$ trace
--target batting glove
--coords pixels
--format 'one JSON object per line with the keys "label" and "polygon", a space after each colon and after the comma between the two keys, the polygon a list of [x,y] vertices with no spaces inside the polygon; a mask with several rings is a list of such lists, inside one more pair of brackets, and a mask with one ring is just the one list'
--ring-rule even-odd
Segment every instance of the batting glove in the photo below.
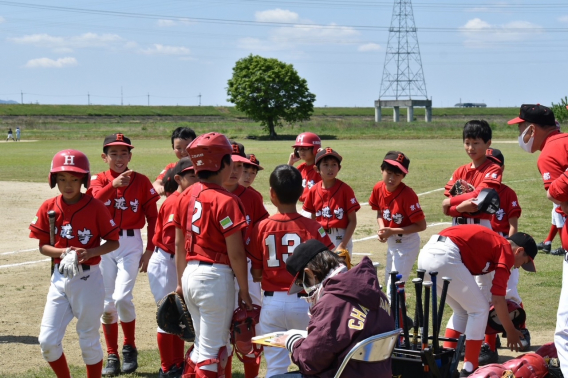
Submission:
{"label": "batting glove", "polygon": [[82,267],[78,262],[78,257],[76,251],[69,248],[68,247],[64,253],[61,257],[62,257],[61,261],[59,265],[59,271],[64,277],[68,278],[72,278],[83,272]]}

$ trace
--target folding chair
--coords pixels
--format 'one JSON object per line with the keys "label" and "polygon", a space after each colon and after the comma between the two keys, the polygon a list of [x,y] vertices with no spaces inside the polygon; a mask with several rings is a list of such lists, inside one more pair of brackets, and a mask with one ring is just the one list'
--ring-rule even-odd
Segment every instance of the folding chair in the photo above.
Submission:
{"label": "folding chair", "polygon": [[350,360],[370,362],[379,362],[390,358],[398,338],[403,330],[401,329],[397,329],[392,331],[372,336],[356,344],[349,352],[344,359],[337,372],[334,378],[339,378]]}

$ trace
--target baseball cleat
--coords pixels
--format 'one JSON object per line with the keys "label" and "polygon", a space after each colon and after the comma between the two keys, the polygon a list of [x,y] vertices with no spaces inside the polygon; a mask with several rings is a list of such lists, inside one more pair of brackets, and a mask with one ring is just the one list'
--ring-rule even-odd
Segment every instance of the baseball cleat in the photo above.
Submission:
{"label": "baseball cleat", "polygon": [[120,374],[120,362],[119,357],[115,354],[109,354],[107,359],[107,363],[105,367],[103,368],[102,372],[102,376],[116,376]]}
{"label": "baseball cleat", "polygon": [[468,377],[472,374],[474,373],[472,372],[468,372],[467,370],[463,369],[460,372],[459,377]]}
{"label": "baseball cleat", "polygon": [[558,247],[560,248],[551,251],[550,254],[550,255],[559,256],[564,256],[566,252],[562,247]]}
{"label": "baseball cleat", "polygon": [[540,251],[542,251],[547,254],[551,252],[551,243],[547,244],[546,244],[543,242],[542,242],[537,245],[537,249]]}
{"label": "baseball cleat", "polygon": [[493,351],[490,348],[489,344],[485,343],[483,343],[480,353],[479,358],[479,366],[482,366],[487,365],[493,363],[497,363],[498,361],[499,356],[497,350]]}
{"label": "baseball cleat", "polygon": [[180,366],[173,365],[167,373],[166,377],[171,378],[180,378],[182,377],[184,365],[183,364]]}
{"label": "baseball cleat", "polygon": [[125,344],[122,350],[123,358],[122,369],[122,373],[131,373],[135,371],[138,367],[137,358],[138,353],[136,348]]}

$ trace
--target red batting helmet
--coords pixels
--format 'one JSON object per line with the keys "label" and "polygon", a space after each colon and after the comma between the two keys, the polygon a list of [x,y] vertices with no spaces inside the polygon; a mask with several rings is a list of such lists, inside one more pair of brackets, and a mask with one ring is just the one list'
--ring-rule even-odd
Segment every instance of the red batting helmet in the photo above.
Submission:
{"label": "red batting helmet", "polygon": [[83,153],[77,150],[67,149],[58,152],[52,159],[50,171],[48,178],[49,183],[51,188],[54,188],[56,184],[56,173],[61,172],[66,172],[84,174],[83,184],[87,189],[90,184],[90,165],[87,156]]}
{"label": "red batting helmet", "polygon": [[313,154],[316,155],[319,148],[321,148],[321,140],[316,134],[309,132],[305,132],[298,135],[295,143],[292,147],[296,148],[301,147],[313,147]]}
{"label": "red batting helmet", "polygon": [[546,362],[544,358],[538,354],[534,353],[528,353],[517,357],[526,361],[534,370],[537,377],[545,377],[548,372],[548,367]]}
{"label": "red batting helmet", "polygon": [[541,346],[541,347],[537,349],[535,353],[543,357],[556,358],[558,358],[558,355],[556,347],[554,342],[550,342]]}
{"label": "red batting helmet", "polygon": [[259,323],[260,313],[261,307],[257,305],[253,305],[253,310],[247,310],[246,308],[240,307],[235,310],[233,315],[231,333],[231,337],[235,352],[239,360],[243,361],[246,356],[253,354],[255,359],[260,360],[260,355],[262,351],[262,346],[251,342],[252,337],[256,336],[255,325]]}
{"label": "red batting helmet", "polygon": [[490,364],[485,366],[480,367],[472,373],[469,377],[472,378],[501,378],[506,369],[503,365],[499,364]]}
{"label": "red batting helmet", "polygon": [[231,155],[233,150],[229,140],[222,134],[214,132],[210,132],[199,136],[188,145],[187,150],[195,171],[197,172],[206,170],[215,172],[220,169],[222,160],[225,155]]}
{"label": "red batting helmet", "polygon": [[[516,378],[539,378],[543,377],[548,373],[548,369],[541,356],[535,355],[540,357],[541,361],[531,356],[527,360],[522,356],[518,358],[507,361],[502,365],[507,369],[511,370]],[[532,362],[536,362],[536,366],[532,366]]]}
{"label": "red batting helmet", "polygon": [[[510,318],[514,325],[517,329],[525,322],[526,318],[526,314],[523,308],[515,302],[511,300],[507,300],[507,306]],[[487,325],[485,332],[487,334],[495,334],[505,332],[504,328],[501,322],[498,318],[494,306],[491,306],[489,313]]]}

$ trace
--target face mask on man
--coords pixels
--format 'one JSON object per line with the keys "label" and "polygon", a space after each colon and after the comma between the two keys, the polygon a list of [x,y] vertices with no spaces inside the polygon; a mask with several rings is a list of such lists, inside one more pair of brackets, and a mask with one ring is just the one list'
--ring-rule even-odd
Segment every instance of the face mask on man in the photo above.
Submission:
{"label": "face mask on man", "polygon": [[326,276],[323,281],[312,286],[306,286],[305,273],[304,270],[303,277],[303,281],[302,285],[308,296],[303,298],[308,302],[311,309],[323,295],[324,290],[322,284],[328,279],[336,275],[347,271],[347,267],[343,265],[339,265],[336,269],[330,271]]}
{"label": "face mask on man", "polygon": [[531,127],[534,128],[534,126],[530,125],[532,126],[527,127],[523,132],[518,138],[518,143],[519,145],[525,152],[532,153],[532,149],[534,141],[534,131],[532,134],[528,142],[524,143],[524,138],[527,133],[531,128]]}

